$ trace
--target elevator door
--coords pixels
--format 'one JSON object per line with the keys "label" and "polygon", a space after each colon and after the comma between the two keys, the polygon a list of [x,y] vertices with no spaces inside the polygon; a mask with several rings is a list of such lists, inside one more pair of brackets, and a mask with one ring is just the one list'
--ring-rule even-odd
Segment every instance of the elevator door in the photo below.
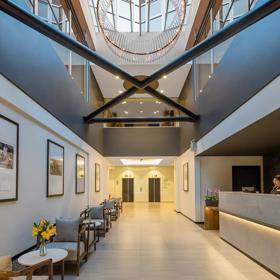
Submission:
{"label": "elevator door", "polygon": [[160,202],[160,178],[149,178],[149,202]]}
{"label": "elevator door", "polygon": [[122,196],[123,202],[134,202],[134,179],[132,178],[123,178],[122,181]]}

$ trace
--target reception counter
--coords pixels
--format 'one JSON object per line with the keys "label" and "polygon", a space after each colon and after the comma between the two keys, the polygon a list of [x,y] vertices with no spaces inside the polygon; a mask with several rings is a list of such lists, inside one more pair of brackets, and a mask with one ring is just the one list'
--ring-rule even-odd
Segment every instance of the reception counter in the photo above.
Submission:
{"label": "reception counter", "polygon": [[264,266],[278,275],[280,275],[280,195],[261,194],[234,192],[220,192],[219,197],[220,223],[220,237]]}

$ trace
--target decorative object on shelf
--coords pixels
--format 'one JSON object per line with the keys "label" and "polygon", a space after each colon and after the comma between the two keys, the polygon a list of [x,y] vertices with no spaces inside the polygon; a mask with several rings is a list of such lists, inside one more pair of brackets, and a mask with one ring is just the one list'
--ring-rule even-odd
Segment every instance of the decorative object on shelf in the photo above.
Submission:
{"label": "decorative object on shelf", "polygon": [[[117,9],[115,3],[113,4],[112,0],[98,0],[97,5],[97,17],[100,29],[104,39],[109,47],[116,55],[129,62],[142,64],[149,63],[158,59],[172,49],[180,35],[184,24],[186,11],[186,0],[172,0],[168,1],[156,0],[151,0],[146,3],[142,1],[128,1],[122,2],[122,7]],[[149,12],[155,13],[156,8],[160,16],[153,19]],[[130,18],[124,26],[125,17]],[[126,13],[127,9],[127,15],[122,13]]]}
{"label": "decorative object on shelf", "polygon": [[100,164],[96,163],[95,164],[95,192],[100,192]]}
{"label": "decorative object on shelf", "polygon": [[207,189],[207,193],[205,197],[205,205],[207,206],[218,207],[219,199],[219,198],[218,194],[220,190],[217,188],[213,190],[211,190]]}
{"label": "decorative object on shelf", "polygon": [[18,198],[18,155],[19,137],[18,139],[19,131],[19,124],[7,118],[0,114],[0,202],[12,201],[16,201]]}
{"label": "decorative object on shelf", "polygon": [[47,157],[47,197],[61,196],[64,195],[64,147],[50,140],[48,140],[47,151],[48,156]]}
{"label": "decorative object on shelf", "polygon": [[189,164],[188,162],[184,164],[183,167],[183,191],[188,192],[189,190]]}
{"label": "decorative object on shelf", "polygon": [[82,156],[78,154],[76,154],[76,194],[86,193],[85,192],[85,157]]}
{"label": "decorative object on shelf", "polygon": [[40,244],[39,249],[39,254],[40,256],[44,256],[47,255],[46,244],[46,239],[47,241],[49,240],[56,234],[56,230],[55,226],[48,221],[44,219],[43,219],[37,224],[38,223],[34,223],[32,230],[32,236],[34,237],[36,236]]}

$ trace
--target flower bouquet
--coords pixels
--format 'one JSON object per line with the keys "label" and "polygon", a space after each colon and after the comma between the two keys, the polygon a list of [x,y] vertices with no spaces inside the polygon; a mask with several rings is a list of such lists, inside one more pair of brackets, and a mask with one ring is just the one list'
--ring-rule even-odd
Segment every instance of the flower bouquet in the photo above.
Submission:
{"label": "flower bouquet", "polygon": [[32,230],[32,236],[37,237],[40,244],[39,250],[40,256],[44,256],[47,254],[46,247],[46,239],[47,241],[50,240],[56,233],[56,231],[55,226],[48,221],[44,219],[42,219],[38,224],[34,223]]}

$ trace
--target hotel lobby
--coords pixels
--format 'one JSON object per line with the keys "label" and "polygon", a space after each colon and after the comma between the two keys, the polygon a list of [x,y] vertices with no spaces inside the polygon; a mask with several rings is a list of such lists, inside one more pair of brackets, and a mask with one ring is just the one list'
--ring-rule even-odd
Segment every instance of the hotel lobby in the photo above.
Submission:
{"label": "hotel lobby", "polygon": [[0,280],[107,279],[144,279],[237,280],[280,279],[280,141],[280,59],[280,0],[0,0]]}

